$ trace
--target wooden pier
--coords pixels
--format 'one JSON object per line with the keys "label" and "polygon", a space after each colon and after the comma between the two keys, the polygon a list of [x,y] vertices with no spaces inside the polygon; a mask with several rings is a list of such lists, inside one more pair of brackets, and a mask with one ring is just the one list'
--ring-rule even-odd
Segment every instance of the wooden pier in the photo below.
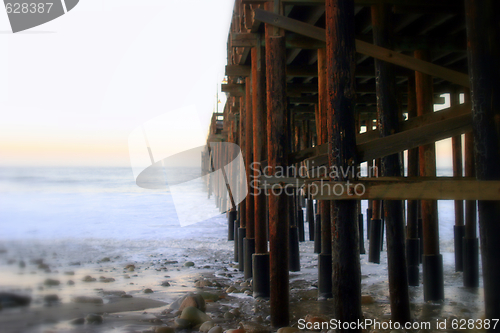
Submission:
{"label": "wooden pier", "polygon": [[[403,323],[411,320],[409,285],[423,284],[425,302],[445,299],[443,265],[439,242],[437,200],[455,200],[455,263],[457,271],[463,271],[465,287],[479,287],[479,239],[481,250],[486,318],[500,319],[500,240],[500,98],[500,28],[498,21],[500,2],[493,0],[236,0],[227,43],[226,82],[221,88],[228,96],[223,113],[214,113],[207,142],[228,142],[238,144],[245,162],[247,198],[233,206],[223,183],[212,184],[211,188],[222,211],[228,211],[229,239],[239,243],[235,250],[245,278],[254,280],[254,297],[270,297],[271,322],[274,327],[289,326],[289,270],[297,265],[294,249],[303,240],[304,206],[309,225],[318,231],[311,235],[320,246],[318,257],[319,298],[332,299],[335,319],[351,322],[361,319],[360,232],[366,231],[371,242],[381,234],[386,234],[390,300],[392,320]],[[435,141],[452,137],[453,177],[437,177]],[[204,175],[233,159],[222,148],[202,155]],[[366,230],[359,224],[360,200],[370,200]],[[362,162],[379,167],[376,175],[356,172]],[[442,94],[450,94],[450,107],[433,112],[433,104],[443,104]],[[380,248],[369,246],[375,259]],[[316,200],[320,223],[314,221]],[[290,187],[294,188],[291,195],[280,191]],[[236,177],[242,170],[231,170],[230,176]],[[419,264],[423,266],[423,276],[419,276]]]}

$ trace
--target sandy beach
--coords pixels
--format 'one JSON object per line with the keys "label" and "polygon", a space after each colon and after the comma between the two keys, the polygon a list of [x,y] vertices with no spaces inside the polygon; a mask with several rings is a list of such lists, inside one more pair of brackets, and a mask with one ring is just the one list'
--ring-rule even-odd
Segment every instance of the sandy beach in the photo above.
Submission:
{"label": "sandy beach", "polygon": [[[0,255],[1,285],[2,291],[31,297],[31,305],[0,310],[0,332],[164,332],[157,327],[166,327],[185,332],[200,330],[200,324],[195,321],[188,324],[179,319],[183,312],[179,310],[182,298],[189,294],[202,296],[206,305],[204,310],[212,323],[223,331],[243,327],[248,332],[265,332],[278,330],[270,326],[269,301],[252,298],[251,281],[244,281],[236,263],[232,262],[232,242],[221,239],[206,239],[193,248],[162,249],[156,241],[109,241],[101,240],[19,241],[3,242]],[[455,273],[452,266],[453,253],[445,253],[445,288],[446,300],[442,303],[423,303],[422,286],[410,288],[415,322],[432,322],[447,320],[447,329],[438,331],[451,331],[452,320],[481,318],[484,310],[482,289],[472,290],[461,287],[461,273]],[[301,243],[301,272],[290,272],[291,327],[300,328],[300,322],[331,321],[331,301],[317,301],[317,256],[313,252],[313,241]],[[363,312],[366,318],[388,323],[390,319],[386,253],[383,251],[381,265],[367,263],[367,255],[362,255]],[[370,328],[366,331],[389,331]],[[202,326],[202,331],[213,324]],[[224,215],[216,218],[223,221]]]}

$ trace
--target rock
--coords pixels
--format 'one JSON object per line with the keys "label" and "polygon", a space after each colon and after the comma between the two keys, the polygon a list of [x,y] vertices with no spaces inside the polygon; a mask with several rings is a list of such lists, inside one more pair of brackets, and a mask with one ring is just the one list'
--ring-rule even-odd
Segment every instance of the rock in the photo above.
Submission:
{"label": "rock", "polygon": [[71,320],[69,323],[72,325],[83,325],[85,322],[85,318],[78,318]]}
{"label": "rock", "polygon": [[85,319],[87,324],[101,324],[103,321],[103,317],[100,315],[94,314],[90,314],[85,317]]}
{"label": "rock", "polygon": [[236,308],[229,311],[229,312],[233,314],[235,317],[239,317],[240,315],[240,311]]}
{"label": "rock", "polygon": [[297,328],[293,327],[281,327],[283,328],[278,329],[277,333],[295,333],[301,331]]}
{"label": "rock", "polygon": [[229,329],[231,330],[227,330],[226,333],[245,333],[247,332],[243,329]]}
{"label": "rock", "polygon": [[224,315],[224,319],[231,320],[235,318],[234,314],[233,314],[230,312],[225,312]]}
{"label": "rock", "polygon": [[100,292],[106,296],[115,296],[120,297],[126,294],[125,291],[117,290],[104,290]]}
{"label": "rock", "polygon": [[31,302],[31,297],[27,296],[10,293],[4,292],[0,292],[0,306],[3,308],[13,307],[24,306],[28,306]]}
{"label": "rock", "polygon": [[135,270],[135,265],[131,264],[125,266],[125,270],[127,270],[131,272]]}
{"label": "rock", "polygon": [[123,277],[126,279],[130,279],[130,275],[126,274],[125,273]]}
{"label": "rock", "polygon": [[76,296],[72,298],[72,301],[75,303],[84,303],[99,304],[103,304],[103,300],[101,297],[83,296]]}
{"label": "rock", "polygon": [[38,269],[45,270],[50,270],[50,268],[47,264],[43,263],[39,263],[41,264],[38,264]]}
{"label": "rock", "polygon": [[210,321],[207,321],[202,324],[201,325],[199,329],[200,332],[206,333],[215,326],[214,322]]}
{"label": "rock", "polygon": [[181,329],[186,329],[191,327],[192,325],[192,324],[189,320],[180,318],[176,318],[174,322],[175,323],[175,327]]}
{"label": "rock", "polygon": [[110,260],[110,258],[109,257],[105,257],[101,259],[100,262],[109,262]]}
{"label": "rock", "polygon": [[68,280],[67,285],[73,285],[76,283],[72,280]]}
{"label": "rock", "polygon": [[50,295],[45,295],[43,299],[45,304],[50,305],[54,304],[55,303],[59,302],[59,298],[57,294],[48,294]]}
{"label": "rock", "polygon": [[189,321],[192,325],[193,326],[199,324],[200,324],[206,321],[210,321],[211,318],[203,312],[195,307],[191,306],[189,306],[183,309],[181,314],[180,319],[184,319]]}
{"label": "rock", "polygon": [[202,291],[198,293],[204,298],[205,301],[211,302],[210,301],[214,302],[219,300],[220,298],[224,298],[219,295],[215,293],[205,292],[207,291]]}
{"label": "rock", "polygon": [[195,283],[195,287],[199,288],[208,287],[212,287],[214,285],[211,281],[207,280],[200,280]]}
{"label": "rock", "polygon": [[206,310],[206,304],[204,299],[201,295],[197,294],[193,294],[189,293],[184,299],[181,304],[179,308],[180,311],[182,311],[187,307],[189,306],[194,307],[198,309],[203,312],[207,311]]}
{"label": "rock", "polygon": [[149,288],[145,288],[147,289],[144,289],[144,293],[149,294],[149,293],[153,293],[153,290]]}
{"label": "rock", "polygon": [[86,276],[81,280],[84,282],[93,282],[97,280],[89,275],[88,275]]}
{"label": "rock", "polygon": [[270,329],[260,324],[253,322],[240,322],[240,324],[247,333],[270,333]]}
{"label": "rock", "polygon": [[56,286],[60,285],[60,281],[58,280],[48,278],[48,279],[45,280],[44,283],[45,286]]}
{"label": "rock", "polygon": [[126,295],[122,295],[121,298],[133,298],[133,296],[128,294],[124,294]]}
{"label": "rock", "polygon": [[362,295],[361,298],[361,303],[362,305],[366,305],[375,303],[375,301],[373,297],[369,295]]}
{"label": "rock", "polygon": [[318,316],[308,315],[305,318],[306,323],[310,323],[311,325],[311,330],[316,331],[318,331],[322,329],[323,327],[322,328],[323,323],[328,323],[328,321],[324,318]]}
{"label": "rock", "polygon": [[215,326],[209,330],[208,333],[221,333],[223,332],[222,327],[218,326]]}
{"label": "rock", "polygon": [[236,291],[237,289],[233,286],[231,286],[226,289],[226,293],[228,293],[228,294]]}
{"label": "rock", "polygon": [[160,284],[162,285],[160,286],[167,287],[171,286],[169,282],[168,281],[164,281]]}
{"label": "rock", "polygon": [[188,261],[184,263],[184,266],[189,267],[195,266],[194,262],[190,261]]}
{"label": "rock", "polygon": [[157,328],[153,331],[156,333],[175,333],[175,329],[171,327],[165,326],[161,327],[155,327]]}
{"label": "rock", "polygon": [[67,271],[63,273],[66,275],[70,275],[71,276],[75,275],[74,271]]}
{"label": "rock", "polygon": [[19,267],[21,268],[25,268],[26,267],[26,263],[22,260],[20,261],[19,262]]}
{"label": "rock", "polygon": [[103,276],[100,277],[100,282],[108,283],[113,282],[116,280],[113,278],[107,278]]}

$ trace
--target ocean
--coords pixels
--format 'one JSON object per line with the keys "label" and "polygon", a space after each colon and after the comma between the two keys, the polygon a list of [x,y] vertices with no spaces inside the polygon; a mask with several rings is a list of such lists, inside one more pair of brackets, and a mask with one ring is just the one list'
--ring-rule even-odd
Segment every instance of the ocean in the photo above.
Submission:
{"label": "ocean", "polygon": [[[176,244],[190,240],[224,240],[227,236],[227,222],[224,214],[212,218],[192,225],[181,227],[176,212],[176,208],[168,188],[162,189],[145,189],[137,186],[131,169],[126,167],[0,167],[0,241],[17,240],[106,239],[118,241],[131,240],[166,241]],[[453,252],[454,201],[439,201],[439,224],[442,252]],[[439,175],[450,175],[451,170],[444,169],[439,171]],[[199,169],[192,169],[187,171],[193,174],[199,173]],[[363,213],[366,209],[366,201],[363,201]]]}

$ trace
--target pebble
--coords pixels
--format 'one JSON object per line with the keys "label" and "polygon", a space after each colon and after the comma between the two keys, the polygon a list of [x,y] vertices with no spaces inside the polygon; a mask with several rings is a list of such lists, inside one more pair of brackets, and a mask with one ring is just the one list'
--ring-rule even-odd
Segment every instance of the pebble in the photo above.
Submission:
{"label": "pebble", "polygon": [[94,314],[90,314],[86,316],[85,319],[88,325],[89,324],[101,324],[103,321],[103,317],[100,315]]}
{"label": "pebble", "polygon": [[218,326],[215,326],[209,330],[208,333],[222,333],[223,331],[222,327]]}
{"label": "pebble", "polygon": [[144,289],[144,293],[149,294],[149,293],[153,293],[153,290],[149,288],[145,288],[147,289]]}
{"label": "pebble", "polygon": [[171,286],[169,282],[168,281],[164,281],[160,284],[162,285],[160,286],[167,287]]}
{"label": "pebble", "polygon": [[202,324],[201,325],[199,329],[200,332],[206,333],[215,326],[214,322],[210,321],[207,321]]}
{"label": "pebble", "polygon": [[44,285],[49,286],[57,286],[61,283],[59,282],[61,281],[49,278],[44,281]]}
{"label": "pebble", "polygon": [[107,278],[103,276],[100,277],[100,282],[107,283],[113,282],[116,280],[113,278]]}
{"label": "pebble", "polygon": [[85,318],[78,318],[71,320],[69,323],[72,325],[83,325],[85,322]]}
{"label": "pebble", "polygon": [[117,290],[104,290],[100,292],[103,293],[101,294],[108,296],[120,296],[120,297],[126,294],[125,291]]}
{"label": "pebble", "polygon": [[73,285],[76,283],[72,280],[68,280],[67,284],[69,285]]}
{"label": "pebble", "polygon": [[105,257],[101,259],[100,262],[109,262],[110,260],[110,258],[109,257]]}
{"label": "pebble", "polygon": [[57,294],[47,294],[49,295],[45,295],[43,299],[46,304],[50,305],[54,303],[59,302],[59,298]]}
{"label": "pebble", "polygon": [[194,262],[190,261],[188,261],[184,263],[184,266],[189,267],[195,266]]}
{"label": "pebble", "polygon": [[229,293],[227,294],[235,292],[237,289],[233,286],[231,286],[226,289],[226,293]]}
{"label": "pebble", "polygon": [[31,302],[31,297],[27,296],[10,293],[4,292],[0,292],[0,305],[3,307],[11,307],[24,306],[28,306]]}
{"label": "pebble", "polygon": [[269,328],[257,323],[253,322],[240,322],[240,326],[242,326],[245,332],[246,331],[248,333],[270,333],[270,329]]}
{"label": "pebble", "polygon": [[369,295],[362,295],[361,298],[361,303],[362,305],[366,305],[375,303],[375,301],[373,297]]}
{"label": "pebble", "polygon": [[197,282],[196,280],[195,287],[199,288],[208,287],[209,287],[213,286],[212,282],[211,282],[207,280],[198,280]]}
{"label": "pebble", "polygon": [[206,304],[204,299],[201,295],[197,294],[192,294],[190,293],[184,297],[179,307],[179,310],[182,311],[187,307],[194,307],[198,309],[203,312],[207,311],[206,310]]}
{"label": "pebble", "polygon": [[226,319],[231,320],[235,318],[234,314],[230,313],[232,312],[227,312],[225,313],[224,314],[224,319]]}
{"label": "pebble", "polygon": [[41,263],[38,265],[38,269],[46,270],[50,270],[50,268],[47,264]]}
{"label": "pebble", "polygon": [[133,298],[133,296],[128,294],[124,294],[126,295],[122,295],[121,298]]}
{"label": "pebble", "polygon": [[21,268],[25,268],[26,266],[26,264],[22,259],[19,263],[19,267]]}
{"label": "pebble", "polygon": [[180,318],[176,318],[174,322],[175,323],[175,327],[181,329],[186,329],[192,326],[190,321],[185,319]]}
{"label": "pebble", "polygon": [[86,303],[99,304],[103,304],[103,300],[101,297],[83,296],[76,296],[72,298],[72,301],[75,303]]}
{"label": "pebble", "polygon": [[66,275],[72,275],[70,276],[75,275],[75,272],[73,271],[67,271],[63,273]]}
{"label": "pebble", "polygon": [[297,328],[293,327],[281,327],[283,328],[278,329],[277,333],[295,333],[301,331]]}
{"label": "pebble", "polygon": [[175,329],[171,327],[165,326],[161,327],[155,327],[157,328],[153,331],[156,333],[175,333]]}
{"label": "pebble", "polygon": [[86,276],[81,280],[84,282],[93,282],[97,280],[89,275],[88,275]]}
{"label": "pebble", "polygon": [[203,312],[196,308],[191,306],[185,307],[182,311],[180,318],[183,319],[188,320],[192,325],[193,326],[199,324],[200,324],[206,321],[210,321],[211,318]]}
{"label": "pebble", "polygon": [[237,308],[235,309],[233,309],[228,312],[232,313],[235,317],[239,317],[241,313],[240,312]]}

